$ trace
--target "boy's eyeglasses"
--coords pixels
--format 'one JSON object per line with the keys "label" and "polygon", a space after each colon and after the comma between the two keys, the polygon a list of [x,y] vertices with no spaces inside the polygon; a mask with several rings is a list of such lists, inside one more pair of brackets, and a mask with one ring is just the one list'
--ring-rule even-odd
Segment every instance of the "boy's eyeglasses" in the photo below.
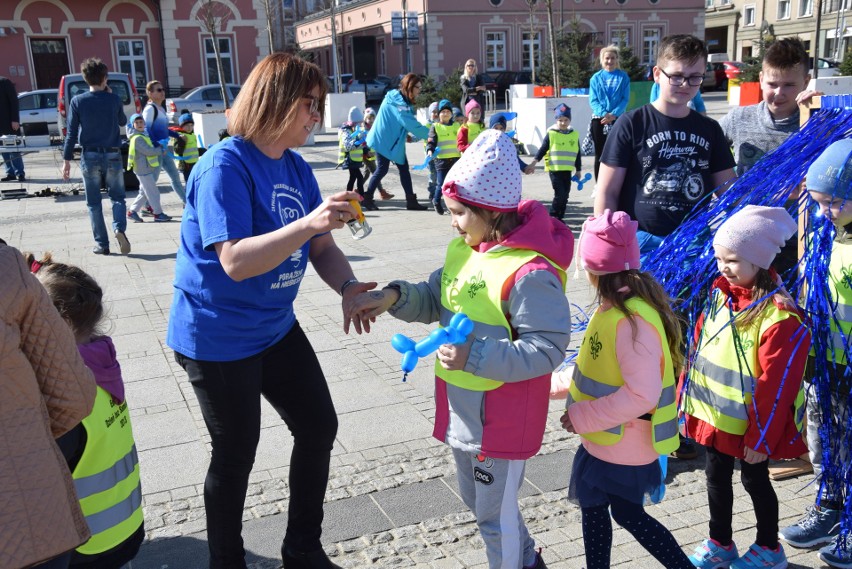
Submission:
{"label": "boy's eyeglasses", "polygon": [[660,72],[668,78],[670,86],[683,86],[686,82],[690,86],[700,86],[704,80],[704,75],[698,75],[686,77],[682,75],[670,75],[660,68]]}

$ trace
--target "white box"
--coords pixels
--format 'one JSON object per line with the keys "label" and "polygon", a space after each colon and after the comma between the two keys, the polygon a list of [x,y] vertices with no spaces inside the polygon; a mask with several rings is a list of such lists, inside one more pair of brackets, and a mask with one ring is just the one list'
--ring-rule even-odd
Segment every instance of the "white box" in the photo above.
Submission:
{"label": "white box", "polygon": [[549,98],[512,98],[512,110],[518,114],[514,127],[516,132],[516,138],[524,144],[528,154],[533,155],[538,151],[549,126],[555,124],[554,113],[553,109],[563,102],[570,107],[572,112],[571,127],[578,132],[581,142],[587,133],[592,114],[587,94],[563,97]]}

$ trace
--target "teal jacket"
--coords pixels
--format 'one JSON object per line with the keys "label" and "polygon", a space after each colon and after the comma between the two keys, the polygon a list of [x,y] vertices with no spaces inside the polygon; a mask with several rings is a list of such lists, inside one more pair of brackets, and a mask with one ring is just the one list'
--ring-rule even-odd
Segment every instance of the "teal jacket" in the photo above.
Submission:
{"label": "teal jacket", "polygon": [[374,123],[367,136],[367,146],[377,153],[397,164],[406,164],[405,146],[407,133],[411,132],[416,138],[427,139],[430,130],[416,120],[414,106],[408,102],[399,90],[395,89],[387,93],[380,107]]}

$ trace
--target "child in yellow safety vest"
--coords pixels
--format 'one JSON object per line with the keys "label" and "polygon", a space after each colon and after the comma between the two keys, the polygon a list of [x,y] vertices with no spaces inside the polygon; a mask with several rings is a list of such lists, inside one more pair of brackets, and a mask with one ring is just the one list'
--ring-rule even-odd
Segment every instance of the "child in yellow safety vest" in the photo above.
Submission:
{"label": "child in yellow safety vest", "polygon": [[457,148],[462,154],[482,131],[486,129],[482,109],[479,104],[475,99],[471,99],[465,107],[465,113],[466,117],[465,121],[459,129],[457,137]]}
{"label": "child in yellow safety vest", "polygon": [[570,335],[570,309],[565,293],[565,271],[573,258],[574,238],[566,225],[548,217],[546,209],[534,200],[521,200],[521,173],[517,167],[515,147],[509,138],[491,129],[479,136],[450,172],[442,188],[458,237],[450,241],[444,265],[432,273],[427,282],[392,281],[386,288],[357,296],[352,311],[360,318],[374,317],[385,311],[404,321],[449,323],[454,314],[465,313],[475,326],[463,343],[440,345],[434,364],[436,408],[433,436],[451,446],[456,464],[460,494],[477,518],[490,568],[547,569],[520,512],[518,497],[526,461],[539,451],[547,420],[551,370],[562,361]]}
{"label": "child in yellow safety vest", "polygon": [[339,147],[338,166],[345,168],[349,171],[349,178],[347,184],[347,191],[352,191],[357,186],[357,194],[364,195],[364,178],[361,168],[363,164],[364,149],[366,145],[366,131],[359,126],[364,119],[363,112],[356,106],[352,106],[349,111],[347,121],[342,124],[338,131]]}
{"label": "child in yellow safety vest", "polygon": [[131,116],[128,130],[129,136],[129,152],[127,164],[127,170],[133,170],[139,182],[139,190],[137,196],[128,208],[127,219],[141,224],[143,220],[139,214],[146,203],[152,208],[154,222],[168,222],[172,218],[163,212],[160,201],[160,196],[155,177],[159,172],[159,164],[160,149],[154,147],[148,135],[144,118],[139,113]]}
{"label": "child in yellow safety vest", "polygon": [[571,110],[566,104],[560,104],[554,110],[554,116],[556,124],[550,127],[534,159],[530,165],[534,166],[544,158],[546,170],[549,174],[554,193],[554,197],[550,210],[550,215],[560,220],[564,217],[571,186],[572,178],[575,172],[579,175],[582,167],[578,132],[570,128],[571,118]]}
{"label": "child in yellow safety vest", "polygon": [[98,386],[92,412],[76,427],[58,439],[57,443],[68,463],[81,507],[92,536],[73,552],[70,567],[104,569],[121,568],[136,556],[145,535],[138,459],[121,371],[111,337],[102,334],[104,311],[102,289],[92,277],[78,267],[54,262],[48,252],[39,262],[29,253],[26,258],[31,270],[43,285],[57,310],[74,333],[82,359],[92,372]]}
{"label": "child in yellow safety vest", "polygon": [[[802,381],[812,337],[797,306],[784,288],[772,265],[787,240],[796,232],[796,223],[785,208],[747,205],[720,224],[712,241],[720,276],[715,279],[697,324],[680,393],[680,407],[685,419],[685,434],[706,448],[707,489],[710,514],[709,535],[690,558],[695,566],[707,569],[726,565],[734,569],[787,567],[786,555],[778,539],[779,503],[769,477],[769,459],[797,458],[807,450],[801,436],[805,411]],[[752,499],[756,520],[756,541],[740,556],[733,540],[733,496],[732,475],[738,458],[743,486]]]}
{"label": "child in yellow safety vest", "polygon": [[437,190],[432,199],[433,206],[439,215],[443,215],[445,211],[441,199],[441,190],[444,179],[451,168],[458,160],[461,155],[456,145],[459,125],[453,121],[453,108],[451,102],[443,98],[438,104],[439,121],[433,124],[430,129],[426,144],[426,153],[428,157],[432,157],[436,171],[436,182]]}
{"label": "child in yellow safety vest", "polygon": [[185,113],[180,115],[178,132],[182,134],[184,138],[175,139],[175,154],[181,157],[177,162],[178,169],[181,171],[185,182],[187,181],[194,165],[198,160],[202,152],[199,147],[197,135],[194,132],[194,122],[191,113]]}
{"label": "child in yellow safety vest", "polygon": [[[580,261],[597,293],[600,304],[588,324],[573,370],[558,373],[571,374],[566,411],[560,419],[564,428],[581,436],[582,444],[574,458],[569,486],[569,499],[580,505],[587,568],[610,568],[613,518],[666,568],[687,569],[693,567],[668,529],[644,510],[645,495],[658,493],[664,478],[658,458],[678,448],[675,372],[681,365],[681,329],[664,290],[649,273],[640,271],[637,225],[625,212],[607,210],[598,217],[590,218],[584,223],[579,242]],[[558,382],[568,378],[553,377]]]}
{"label": "child in yellow safety vest", "polygon": [[[364,168],[364,182],[366,186],[370,176],[377,170],[376,153],[365,144],[363,156]],[[376,118],[376,111],[371,107],[366,107],[363,113],[363,117],[362,127],[366,132],[371,129]],[[387,200],[392,199],[394,195],[384,189],[382,183],[379,181],[378,188],[382,200]]]}

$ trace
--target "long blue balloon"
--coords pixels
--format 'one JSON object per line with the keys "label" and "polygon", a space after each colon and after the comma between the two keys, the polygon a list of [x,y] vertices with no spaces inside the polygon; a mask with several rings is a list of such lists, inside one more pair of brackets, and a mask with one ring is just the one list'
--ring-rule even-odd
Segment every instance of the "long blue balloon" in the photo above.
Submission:
{"label": "long blue balloon", "polygon": [[447,327],[435,329],[425,338],[419,342],[415,342],[410,338],[402,334],[395,334],[391,339],[391,344],[394,349],[403,355],[401,362],[401,368],[404,374],[403,381],[407,380],[407,374],[413,371],[421,357],[425,357],[438,349],[441,345],[449,343],[454,344],[460,344],[465,342],[468,335],[474,330],[474,323],[465,314],[457,313],[451,319]]}

